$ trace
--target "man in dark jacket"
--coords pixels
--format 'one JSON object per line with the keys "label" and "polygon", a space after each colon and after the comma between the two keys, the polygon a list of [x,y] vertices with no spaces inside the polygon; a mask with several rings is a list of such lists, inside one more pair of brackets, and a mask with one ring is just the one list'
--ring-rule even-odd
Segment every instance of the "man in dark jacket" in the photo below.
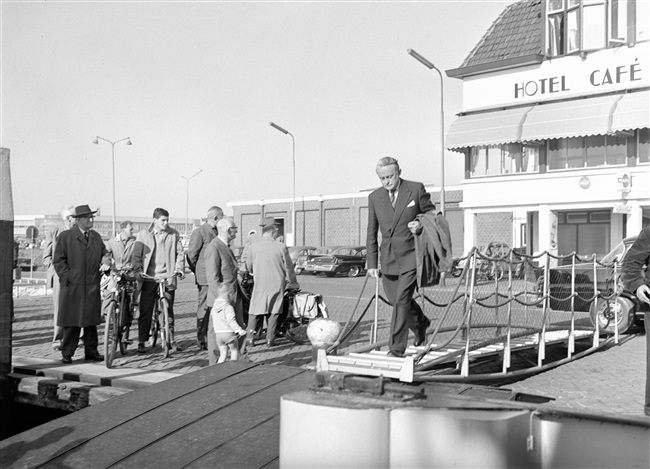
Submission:
{"label": "man in dark jacket", "polygon": [[[426,339],[426,331],[430,322],[413,298],[416,286],[416,262],[414,236],[422,231],[422,227],[416,216],[436,209],[422,183],[404,180],[400,178],[401,171],[397,160],[391,157],[384,157],[377,162],[376,172],[383,186],[369,194],[367,242],[367,263],[369,276],[376,277],[381,273],[383,286],[389,301],[393,306],[389,343],[389,353],[400,358],[406,351],[409,327],[415,332],[416,337],[414,345],[422,345]],[[381,265],[378,269],[378,234],[380,230],[382,235],[381,250]]]}
{"label": "man in dark jacket", "polygon": [[101,263],[107,251],[100,235],[92,230],[95,211],[92,211],[87,204],[75,208],[75,217],[77,222],[73,227],[60,233],[54,254],[53,264],[60,281],[59,312],[57,324],[62,327],[62,363],[67,364],[72,363],[72,358],[78,345],[81,329],[83,327],[85,359],[92,361],[103,361],[104,357],[97,352],[98,340],[97,327],[101,322],[100,268],[108,269],[110,265]]}
{"label": "man in dark jacket", "polygon": [[200,349],[207,350],[206,327],[201,327],[206,313],[206,302],[208,290],[208,283],[206,275],[205,260],[205,256],[206,248],[217,235],[217,221],[224,217],[223,210],[217,206],[212,206],[207,213],[207,221],[192,232],[187,253],[187,258],[189,266],[195,276],[195,281],[198,292],[197,323],[197,339]]}
{"label": "man in dark jacket", "polygon": [[622,265],[622,279],[626,289],[634,293],[644,309],[644,320],[646,335],[646,382],[645,403],[644,410],[645,414],[650,416],[650,276],[647,269],[650,262],[650,227],[646,227],[640,233],[637,239],[633,244],[625,256]]}

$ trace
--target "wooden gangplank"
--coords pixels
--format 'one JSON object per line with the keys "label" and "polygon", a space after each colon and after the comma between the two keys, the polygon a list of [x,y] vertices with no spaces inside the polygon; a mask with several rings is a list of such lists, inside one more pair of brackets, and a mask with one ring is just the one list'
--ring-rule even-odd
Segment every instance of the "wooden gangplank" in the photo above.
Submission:
{"label": "wooden gangplank", "polygon": [[[327,355],[321,351],[318,358],[318,369],[322,371],[335,371],[370,376],[381,376],[397,379],[403,382],[414,382],[414,357],[425,350],[424,346],[417,347],[409,346],[405,352],[404,358],[398,358],[389,356],[387,351],[376,350],[360,353],[350,353],[346,355]],[[420,359],[419,364],[424,364],[435,360],[438,364],[451,363],[460,363],[465,352],[465,343],[455,342],[442,349],[433,344],[430,350]],[[472,361],[502,354],[508,345],[503,341],[469,350],[469,360]],[[540,343],[540,334],[533,334],[528,336],[511,339],[509,347],[511,352],[537,347]],[[571,331],[565,330],[544,332],[544,344],[549,345],[566,342],[569,338]],[[572,332],[575,340],[594,336],[592,331],[579,330]]]}
{"label": "wooden gangplank", "polygon": [[84,409],[4,440],[0,442],[0,468],[62,467],[123,468],[237,467],[256,468],[278,466],[280,396],[294,391],[305,389],[314,382],[313,373],[299,368],[271,365],[258,365],[248,362],[231,362],[209,367],[132,392]]}

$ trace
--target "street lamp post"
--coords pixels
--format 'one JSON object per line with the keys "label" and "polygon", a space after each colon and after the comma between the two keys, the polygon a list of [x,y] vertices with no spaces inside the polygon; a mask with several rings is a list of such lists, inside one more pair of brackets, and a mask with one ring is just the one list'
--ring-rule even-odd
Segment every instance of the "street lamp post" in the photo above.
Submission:
{"label": "street lamp post", "polygon": [[189,177],[190,178],[183,176],[180,176],[186,180],[186,213],[185,232],[186,237],[188,234],[188,230],[189,208],[189,186],[190,180],[202,172],[202,169]]}
{"label": "street lamp post", "polygon": [[127,137],[117,141],[112,141],[96,135],[96,139],[92,142],[95,144],[99,144],[99,140],[101,140],[111,144],[112,152],[112,195],[113,203],[112,226],[113,236],[117,235],[116,234],[116,206],[115,183],[115,154],[114,152],[115,144],[125,141],[127,145],[132,145],[129,137]]}
{"label": "street lamp post", "polygon": [[295,200],[296,199],[295,192],[295,183],[296,179],[295,172],[295,139],[292,133],[286,130],[273,122],[268,123],[274,128],[283,133],[291,136],[292,140],[292,169],[293,173],[292,182],[293,187],[292,196],[291,222],[292,236],[291,245],[296,245],[296,223]]}
{"label": "street lamp post", "polygon": [[441,212],[446,215],[445,190],[444,140],[444,89],[442,73],[440,71],[434,64],[412,49],[408,49],[407,52],[413,57],[428,68],[436,70],[440,78],[440,120],[440,160],[441,182],[441,194],[440,198]]}

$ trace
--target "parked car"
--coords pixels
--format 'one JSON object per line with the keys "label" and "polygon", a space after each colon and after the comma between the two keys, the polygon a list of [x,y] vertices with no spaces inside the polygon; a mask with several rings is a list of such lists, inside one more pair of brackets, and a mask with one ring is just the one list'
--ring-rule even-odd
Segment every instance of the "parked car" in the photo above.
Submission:
{"label": "parked car", "polygon": [[16,267],[20,268],[23,271],[36,271],[38,267],[35,260],[31,259],[27,257],[18,257],[16,261]]}
{"label": "parked car", "polygon": [[331,254],[315,256],[308,260],[305,266],[305,271],[314,273],[323,272],[328,276],[332,277],[339,273],[346,274],[351,277],[357,277],[366,269],[366,250],[365,246],[342,246],[332,251]]}
{"label": "parked car", "polygon": [[[333,251],[340,246],[322,246],[309,251],[306,253],[301,254],[297,256],[294,262],[294,268],[296,273],[299,274],[305,272],[305,267],[308,261],[315,257],[329,254]],[[310,271],[309,273],[314,273]]]}
{"label": "parked car", "polygon": [[294,246],[288,248],[289,254],[292,261],[294,265],[294,269],[297,274],[301,273],[304,267],[299,267],[298,264],[300,258],[302,263],[299,265],[304,265],[308,256],[314,252],[317,248],[313,246]]}
{"label": "parked car", "polygon": [[[614,333],[616,326],[615,322],[617,318],[619,334],[629,330],[635,322],[640,322],[643,318],[643,309],[635,294],[625,290],[620,277],[620,271],[623,259],[636,239],[636,235],[624,239],[596,264],[596,289],[601,292],[601,296],[596,303],[592,300],[595,295],[594,282],[594,262],[575,263],[574,283],[577,294],[574,300],[574,307],[575,311],[590,312],[591,323],[595,326],[597,320],[600,331]],[[572,266],[571,264],[549,269],[549,283],[550,305],[551,309],[571,311]],[[544,274],[538,278],[538,291],[543,294]],[[614,297],[607,300],[601,297],[610,297],[614,293]]]}

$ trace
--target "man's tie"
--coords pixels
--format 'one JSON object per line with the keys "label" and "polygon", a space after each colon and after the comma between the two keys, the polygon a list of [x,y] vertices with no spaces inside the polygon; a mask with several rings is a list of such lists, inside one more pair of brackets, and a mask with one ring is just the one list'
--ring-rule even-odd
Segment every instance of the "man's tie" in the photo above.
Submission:
{"label": "man's tie", "polygon": [[88,232],[84,232],[84,236],[86,240],[87,242],[88,240]]}
{"label": "man's tie", "polygon": [[389,191],[390,201],[393,208],[395,207],[395,202],[396,198],[395,195],[395,191]]}

